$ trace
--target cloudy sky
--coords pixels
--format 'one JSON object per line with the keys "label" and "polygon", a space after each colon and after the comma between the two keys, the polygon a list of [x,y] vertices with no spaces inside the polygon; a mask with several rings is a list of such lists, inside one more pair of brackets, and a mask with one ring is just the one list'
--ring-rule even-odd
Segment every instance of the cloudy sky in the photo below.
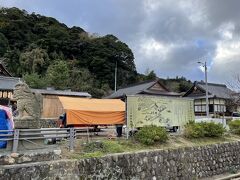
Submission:
{"label": "cloudy sky", "polygon": [[117,36],[120,40],[128,44],[134,53],[137,70],[142,73],[146,72],[146,69],[154,70],[159,77],[167,77],[184,76],[192,80],[199,80],[204,79],[204,75],[196,61],[207,61],[209,72],[209,81],[225,83],[240,71],[240,43],[239,39],[240,23],[240,0],[66,0],[0,0],[0,5],[6,7],[16,7],[27,10],[29,12],[35,12],[44,15],[53,17],[69,26],[79,26],[91,33],[96,33],[100,35],[113,34]]}

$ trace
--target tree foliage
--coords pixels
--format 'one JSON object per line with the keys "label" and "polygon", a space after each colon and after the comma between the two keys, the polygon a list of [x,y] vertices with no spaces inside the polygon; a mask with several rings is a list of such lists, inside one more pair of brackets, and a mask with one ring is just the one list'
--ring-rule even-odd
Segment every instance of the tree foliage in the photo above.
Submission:
{"label": "tree foliage", "polygon": [[20,59],[19,59],[21,67],[22,67],[23,72],[32,73],[42,74],[45,71],[48,64],[49,59],[48,55],[46,51],[42,49],[37,47],[37,48],[30,50],[32,51],[27,51],[20,54]]}
{"label": "tree foliage", "polygon": [[[38,77],[45,78],[44,75],[47,74],[45,79],[49,79],[47,86],[51,85],[58,89],[69,88],[76,90],[87,90],[96,92],[96,96],[101,96],[114,87],[114,69],[117,61],[118,67],[118,86],[122,86],[136,82],[137,73],[134,62],[134,57],[130,48],[116,37],[112,35],[108,35],[101,37],[90,35],[81,28],[76,26],[69,28],[64,24],[59,22],[54,18],[42,16],[34,13],[28,14],[26,11],[15,8],[0,8],[0,57],[5,57],[8,69],[13,75],[21,77],[25,75],[25,78],[34,82]],[[80,77],[77,82],[69,76]],[[63,76],[68,79],[57,79]],[[57,68],[64,66],[61,71]],[[35,82],[33,87],[38,87]],[[61,61],[58,65],[55,61]]]}
{"label": "tree foliage", "polygon": [[[20,10],[17,8],[0,8],[0,58],[3,58],[8,69],[12,75],[25,78],[33,88],[39,88],[49,86],[53,86],[57,89],[64,89],[68,88],[79,91],[88,91],[95,97],[100,97],[114,89],[114,75],[116,63],[118,68],[117,79],[117,86],[122,87],[136,82],[155,79],[156,75],[154,71],[150,71],[147,75],[142,75],[137,73],[134,61],[134,56],[130,48],[113,35],[107,35],[102,37],[90,34],[79,27],[74,26],[70,28],[53,18],[44,16],[34,13],[30,14],[24,10]],[[176,88],[177,91],[186,91],[187,85],[183,84]],[[38,84],[37,80],[41,81]],[[175,88],[170,89],[175,90]]]}
{"label": "tree foliage", "polygon": [[68,66],[66,62],[61,60],[59,61],[60,60],[56,61],[48,67],[46,76],[49,83],[49,85],[50,85],[58,89],[66,89],[68,83],[69,77],[69,71]]}
{"label": "tree foliage", "polygon": [[23,77],[24,80],[30,87],[35,88],[45,88],[47,86],[47,82],[45,78],[43,77],[42,77],[36,73],[31,73],[33,74],[25,74]]}

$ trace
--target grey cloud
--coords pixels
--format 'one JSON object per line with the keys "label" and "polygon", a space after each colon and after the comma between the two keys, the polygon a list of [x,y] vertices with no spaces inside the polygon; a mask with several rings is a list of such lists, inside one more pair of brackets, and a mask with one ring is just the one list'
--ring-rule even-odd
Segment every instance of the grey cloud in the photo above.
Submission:
{"label": "grey cloud", "polygon": [[216,26],[218,26],[225,22],[229,22],[230,21],[235,22],[239,22],[240,10],[239,12],[240,2],[239,0],[203,0],[202,3],[203,8],[204,6],[204,11],[212,24]]}

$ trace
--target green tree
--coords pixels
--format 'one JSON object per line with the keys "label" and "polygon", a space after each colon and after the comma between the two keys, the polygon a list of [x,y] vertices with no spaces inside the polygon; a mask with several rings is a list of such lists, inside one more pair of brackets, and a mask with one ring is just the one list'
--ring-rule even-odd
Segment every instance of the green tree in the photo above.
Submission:
{"label": "green tree", "polygon": [[[18,76],[37,74],[39,77],[43,77],[47,72],[48,67],[54,65],[56,59],[65,61],[67,63],[69,71],[73,72],[75,68],[88,70],[93,80],[93,88],[97,90],[90,89],[99,97],[107,91],[109,86],[112,90],[114,87],[114,74],[116,61],[118,65],[118,72],[117,76],[118,80],[118,87],[124,86],[133,83],[137,82],[137,73],[134,61],[134,56],[130,48],[113,35],[99,36],[91,35],[79,27],[68,28],[65,24],[58,22],[55,18],[47,17],[34,13],[30,14],[23,10],[19,10],[18,8],[0,8],[0,34],[0,47],[5,47],[0,50],[0,56],[2,55],[6,60],[6,65],[11,74]],[[70,78],[65,85],[66,86],[70,84],[74,85],[73,88],[80,89],[69,81],[73,81]]]}
{"label": "green tree", "polygon": [[0,33],[0,57],[1,57],[6,53],[9,48],[8,40],[7,39],[4,35],[5,34]]}
{"label": "green tree", "polygon": [[155,80],[157,77],[154,71],[153,70],[151,71],[146,75],[145,80]]}
{"label": "green tree", "polygon": [[71,76],[69,80],[69,86],[70,86],[72,90],[77,91],[87,91],[94,86],[94,79],[90,72],[88,71],[89,70],[84,68],[80,69],[74,68],[71,73]]}
{"label": "green tree", "polygon": [[20,54],[20,50],[16,48],[12,49],[14,50],[10,50],[5,53],[4,57],[4,61],[6,64],[8,71],[11,72],[12,75],[17,76],[21,76],[22,74],[22,69],[20,65],[19,58]]}
{"label": "green tree", "polygon": [[50,65],[47,70],[47,73],[46,78],[51,86],[55,87],[57,89],[66,89],[67,87],[69,76],[69,71],[67,63],[65,61],[59,60],[61,61],[55,61],[55,63]]}
{"label": "green tree", "polygon": [[23,77],[24,81],[32,88],[44,88],[48,85],[46,79],[35,73],[31,73],[33,74],[25,74]]}
{"label": "green tree", "polygon": [[27,51],[23,53],[21,53],[20,58],[20,63],[25,72],[30,73],[35,73],[42,74],[46,68],[49,62],[49,58],[47,52],[43,49],[37,47],[37,48],[30,50],[32,51]]}

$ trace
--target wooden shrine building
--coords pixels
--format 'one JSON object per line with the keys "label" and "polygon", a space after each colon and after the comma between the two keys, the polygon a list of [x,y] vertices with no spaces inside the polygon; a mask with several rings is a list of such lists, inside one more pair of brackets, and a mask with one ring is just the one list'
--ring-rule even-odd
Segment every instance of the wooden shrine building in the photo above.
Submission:
{"label": "wooden shrine building", "polygon": [[[225,114],[228,110],[227,105],[227,101],[231,99],[232,96],[231,96],[234,92],[228,88],[227,87],[226,85],[222,84],[208,83],[208,92],[209,110],[209,114]],[[193,98],[194,100],[194,105],[195,115],[199,116],[204,115],[206,115],[206,86],[205,82],[194,82],[194,85],[182,96],[184,97]]]}

